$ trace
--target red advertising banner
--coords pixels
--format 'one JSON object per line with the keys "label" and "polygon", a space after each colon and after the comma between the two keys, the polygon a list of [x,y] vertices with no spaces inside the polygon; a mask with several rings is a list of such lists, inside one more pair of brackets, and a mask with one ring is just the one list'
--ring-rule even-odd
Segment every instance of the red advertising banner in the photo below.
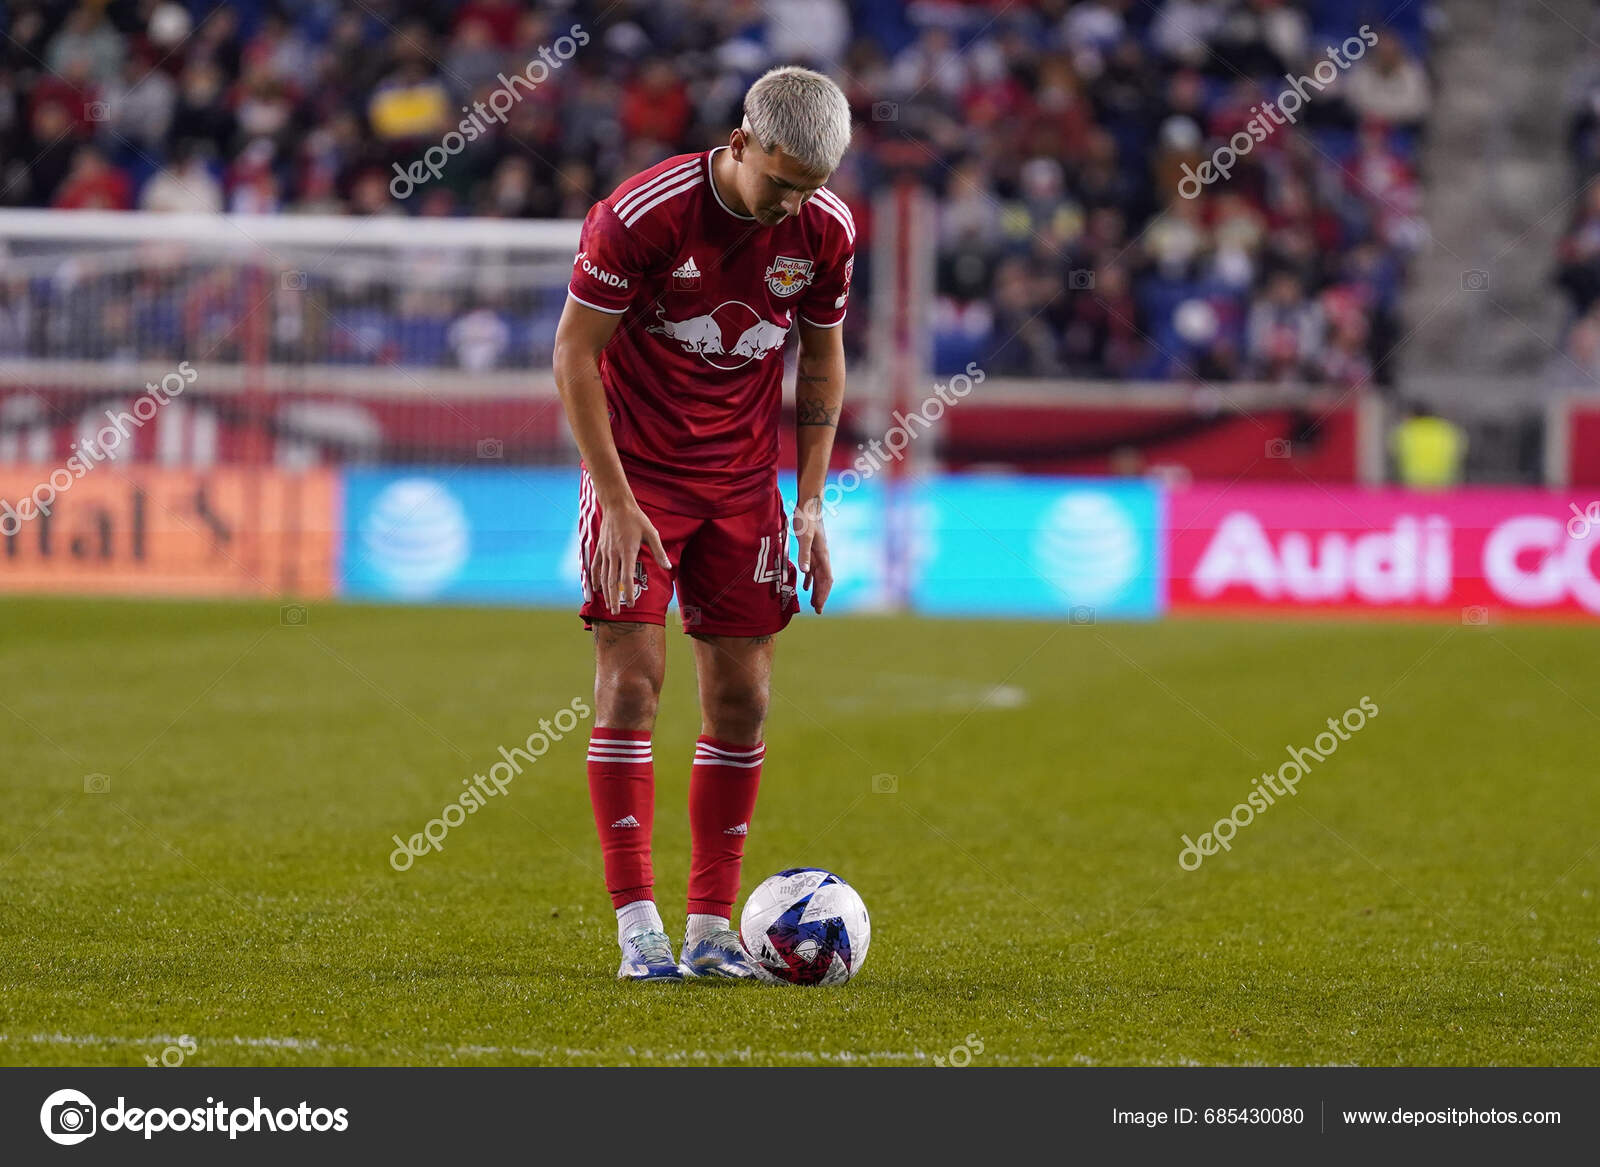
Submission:
{"label": "red advertising banner", "polygon": [[1371,615],[1386,612],[1433,615],[1474,623],[1517,616],[1600,617],[1600,504],[1593,492],[1498,489],[1466,489],[1436,494],[1330,486],[1272,487],[1199,484],[1169,494],[1169,599],[1172,610],[1274,609],[1286,612],[1345,610]]}

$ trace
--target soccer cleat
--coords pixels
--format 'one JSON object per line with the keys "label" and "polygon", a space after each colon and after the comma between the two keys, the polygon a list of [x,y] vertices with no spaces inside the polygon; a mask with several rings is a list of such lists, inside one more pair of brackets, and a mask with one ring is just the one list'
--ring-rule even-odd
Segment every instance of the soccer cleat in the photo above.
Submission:
{"label": "soccer cleat", "polygon": [[730,929],[720,929],[691,944],[686,944],[678,969],[684,978],[755,979],[758,972],[747,954],[737,933]]}
{"label": "soccer cleat", "polygon": [[622,942],[622,961],[617,975],[619,980],[677,982],[682,980],[682,975],[674,958],[669,940],[665,933],[658,930],[640,928],[629,932]]}

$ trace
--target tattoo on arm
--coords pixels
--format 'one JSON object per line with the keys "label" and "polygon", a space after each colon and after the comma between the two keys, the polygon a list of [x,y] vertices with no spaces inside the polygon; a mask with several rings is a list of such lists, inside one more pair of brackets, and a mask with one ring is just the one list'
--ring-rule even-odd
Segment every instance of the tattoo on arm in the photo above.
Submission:
{"label": "tattoo on arm", "polygon": [[[828,406],[824,401],[812,399],[798,398],[796,404],[796,421],[799,426],[824,426],[837,427],[839,409]],[[811,380],[824,381],[827,378],[809,378],[802,376],[801,381]]]}

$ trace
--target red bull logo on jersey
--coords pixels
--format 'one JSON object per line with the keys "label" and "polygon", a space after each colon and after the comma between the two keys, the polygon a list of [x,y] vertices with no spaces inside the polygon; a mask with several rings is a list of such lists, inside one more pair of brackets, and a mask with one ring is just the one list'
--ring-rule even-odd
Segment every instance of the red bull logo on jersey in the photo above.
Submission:
{"label": "red bull logo on jersey", "polygon": [[770,267],[766,269],[765,275],[769,289],[775,296],[788,297],[798,294],[812,281],[812,261],[787,257],[777,256]]}
{"label": "red bull logo on jersey", "polygon": [[677,320],[667,319],[664,308],[657,307],[657,323],[647,326],[647,331],[677,343],[684,352],[697,354],[714,367],[726,370],[737,369],[753,360],[763,360],[769,353],[782,350],[790,328],[761,318],[752,307],[738,301],[730,301],[720,305],[710,313]]}

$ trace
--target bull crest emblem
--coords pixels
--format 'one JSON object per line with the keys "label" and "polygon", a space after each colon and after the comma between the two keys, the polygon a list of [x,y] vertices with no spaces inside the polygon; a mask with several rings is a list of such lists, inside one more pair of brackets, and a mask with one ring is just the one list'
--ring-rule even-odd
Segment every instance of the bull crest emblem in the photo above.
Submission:
{"label": "bull crest emblem", "polygon": [[765,273],[767,284],[772,293],[780,297],[788,297],[798,294],[811,282],[813,261],[777,256]]}

